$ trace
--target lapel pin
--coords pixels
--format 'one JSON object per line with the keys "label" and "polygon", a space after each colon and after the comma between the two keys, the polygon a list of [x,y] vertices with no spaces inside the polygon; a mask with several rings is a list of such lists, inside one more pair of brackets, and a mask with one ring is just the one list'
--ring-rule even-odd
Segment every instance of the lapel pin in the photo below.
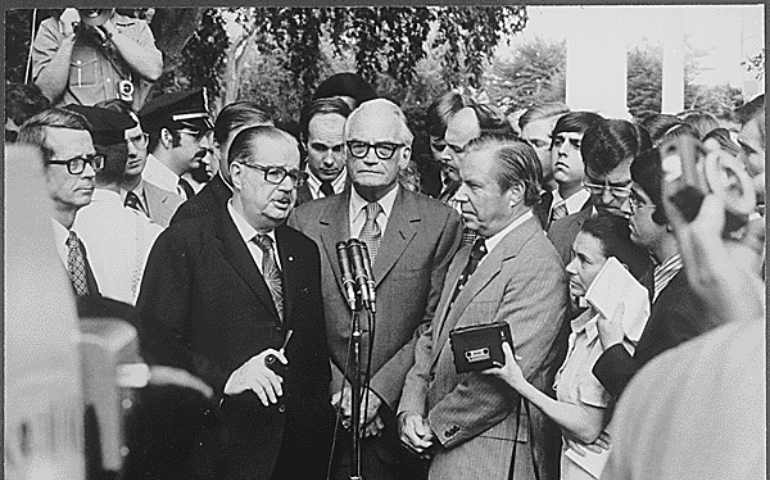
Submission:
{"label": "lapel pin", "polygon": [[290,261],[290,262],[294,260],[294,257],[292,256],[288,256],[288,261]]}

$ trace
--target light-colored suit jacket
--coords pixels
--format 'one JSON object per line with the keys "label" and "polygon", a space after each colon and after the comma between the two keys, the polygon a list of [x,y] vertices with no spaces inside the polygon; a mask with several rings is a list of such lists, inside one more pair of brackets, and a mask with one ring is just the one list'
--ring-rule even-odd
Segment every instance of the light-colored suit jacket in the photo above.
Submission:
{"label": "light-colored suit jacket", "polygon": [[[526,377],[539,389],[549,388],[546,358],[561,324],[568,300],[566,276],[557,253],[546,237],[537,219],[533,216],[511,231],[483,260],[450,307],[452,294],[466,264],[472,247],[468,245],[458,252],[450,266],[435,317],[429,329],[422,334],[415,349],[415,363],[407,376],[398,412],[411,411],[427,417],[439,445],[431,464],[430,479],[507,479],[515,439],[517,443],[515,467],[517,479],[534,478],[529,440],[528,419],[522,407],[518,422],[515,414],[521,397],[509,387],[492,378],[475,373],[457,375],[448,334],[455,328],[506,321],[511,327],[515,353],[521,357],[520,365]],[[542,413],[534,407],[530,409],[535,442],[534,451],[536,458],[543,459]],[[541,460],[537,467],[544,479]]]}
{"label": "light-colored suit jacket", "polygon": [[167,191],[147,181],[142,180],[146,200],[150,218],[153,222],[158,224],[165,228],[169,225],[170,221],[177,209],[186,199],[172,192]]}
{"label": "light-colored suit jacket", "polygon": [[[398,403],[405,376],[412,364],[418,327],[427,325],[433,317],[440,296],[448,266],[458,248],[461,236],[461,223],[458,213],[435,199],[400,188],[384,233],[373,268],[376,285],[375,347],[372,354],[371,387],[393,410]],[[289,218],[288,225],[299,230],[317,242],[321,254],[322,284],[327,332],[333,363],[331,392],[338,392],[342,383],[347,358],[351,323],[351,311],[345,299],[337,256],[336,243],[350,239],[349,216],[350,188],[340,194],[306,203],[296,209]],[[367,352],[369,343],[368,326],[362,316],[363,342],[362,351]]]}

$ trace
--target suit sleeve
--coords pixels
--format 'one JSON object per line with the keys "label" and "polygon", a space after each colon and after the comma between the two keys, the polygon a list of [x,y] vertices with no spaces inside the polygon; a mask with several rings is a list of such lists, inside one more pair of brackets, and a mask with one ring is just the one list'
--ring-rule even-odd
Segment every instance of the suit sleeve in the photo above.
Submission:
{"label": "suit sleeve", "polygon": [[397,410],[397,414],[407,411],[419,414],[424,417],[427,415],[426,395],[430,379],[430,364],[432,356],[433,332],[435,327],[431,324],[420,334],[416,341],[414,352],[414,363],[408,372],[405,379],[402,395]]}
{"label": "suit sleeve", "polygon": [[594,375],[601,383],[608,392],[614,397],[619,396],[625,388],[628,383],[640,368],[639,364],[629,353],[622,344],[615,344],[603,352],[597,361],[592,371]]}
{"label": "suit sleeve", "polygon": [[150,253],[137,304],[138,316],[138,331],[141,351],[146,361],[151,364],[169,366],[183,369],[198,377],[214,388],[215,394],[221,395],[230,372],[226,371],[199,353],[190,349],[185,339],[185,334],[188,318],[192,313],[191,295],[192,291],[192,278],[190,262],[192,255],[187,244],[171,230],[166,230],[158,238]]}
{"label": "suit sleeve", "polygon": [[[541,376],[546,368],[545,361],[560,326],[567,304],[566,280],[563,272],[549,263],[545,264],[532,253],[523,252],[511,261],[519,262],[515,270],[503,268],[505,274],[510,276],[495,317],[489,322],[506,321],[511,327],[515,351],[522,359],[519,363],[525,377],[531,380]],[[520,401],[517,393],[496,379],[475,373],[468,375],[447,395],[432,408],[428,416],[429,423],[437,438],[445,448],[452,448],[478,435],[506,418]]]}
{"label": "suit sleeve", "polygon": [[432,263],[432,269],[430,277],[430,287],[427,298],[426,307],[421,324],[416,330],[411,340],[406,344],[378,370],[371,380],[371,387],[378,395],[384,401],[394,410],[402,391],[406,374],[414,362],[415,346],[420,332],[427,328],[434,316],[442,291],[447,270],[460,244],[462,237],[462,225],[458,214],[453,210],[448,212],[442,231],[437,243]]}

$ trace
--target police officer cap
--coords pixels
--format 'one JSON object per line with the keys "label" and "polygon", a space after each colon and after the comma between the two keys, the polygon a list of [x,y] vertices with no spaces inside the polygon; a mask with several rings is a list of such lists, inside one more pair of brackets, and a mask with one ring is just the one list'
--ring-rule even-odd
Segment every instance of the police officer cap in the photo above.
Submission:
{"label": "police officer cap", "polygon": [[209,130],[214,128],[209,117],[206,88],[191,91],[170,93],[159,96],[146,103],[139,113],[142,123],[152,129],[170,124],[176,124],[180,127],[186,127],[198,130]]}
{"label": "police officer cap", "polygon": [[72,104],[65,107],[65,108],[80,114],[84,116],[92,126],[91,133],[94,145],[103,145],[103,146],[119,144],[126,141],[125,135],[125,131],[134,127],[138,124],[131,116],[127,114],[92,106],[87,106]]}

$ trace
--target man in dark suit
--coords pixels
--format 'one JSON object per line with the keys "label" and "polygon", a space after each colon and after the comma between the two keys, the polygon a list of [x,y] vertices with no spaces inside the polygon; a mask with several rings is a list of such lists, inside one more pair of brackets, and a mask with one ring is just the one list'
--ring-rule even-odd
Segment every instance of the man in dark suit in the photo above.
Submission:
{"label": "man in dark suit", "polygon": [[[256,126],[241,131],[232,142],[229,160],[234,193],[222,215],[209,215],[173,225],[160,236],[151,253],[138,302],[140,314],[140,343],[148,363],[183,368],[213,387],[216,399],[220,399],[223,433],[221,462],[210,462],[202,467],[209,478],[265,479],[324,478],[330,452],[334,419],[328,391],[330,377],[321,292],[320,261],[316,243],[283,223],[294,205],[297,186],[304,182],[304,173],[299,170],[299,149],[294,137],[272,126]],[[196,430],[200,435],[189,447],[186,461],[216,457],[218,424],[210,419],[217,415],[210,409],[178,427],[183,431]],[[280,368],[274,371],[267,366],[272,355]],[[163,471],[153,478],[166,478]],[[223,466],[211,472],[214,465]]]}
{"label": "man in dark suit", "polygon": [[308,174],[308,181],[298,191],[297,205],[313,200],[341,193],[349,183],[349,177],[346,172],[345,165],[345,155],[343,133],[345,122],[351,111],[349,106],[342,100],[338,98],[322,98],[312,101],[303,111],[301,121],[302,137],[307,155],[305,163],[305,169]]}
{"label": "man in dark suit", "polygon": [[653,149],[640,156],[631,166],[631,174],[634,182],[630,204],[632,212],[630,223],[631,238],[636,244],[647,248],[656,260],[656,265],[652,273],[651,313],[632,356],[622,345],[622,326],[605,318],[598,320],[599,334],[604,350],[593,369],[594,374],[612,396],[619,396],[633,376],[650,360],[664,351],[674,347],[718,325],[718,319],[708,316],[705,306],[688,284],[676,237],[667,219],[663,205],[661,190],[663,181],[663,171],[658,150]]}
{"label": "man in dark suit", "polygon": [[565,114],[558,119],[551,135],[550,160],[551,175],[557,187],[551,191],[550,201],[546,202],[542,201],[533,208],[533,212],[541,222],[542,227],[547,231],[552,222],[591,207],[590,194],[583,186],[585,168],[580,149],[582,140],[585,132],[593,123],[603,117],[592,112],[578,111]]}
{"label": "man in dark suit", "polygon": [[467,226],[480,234],[475,243],[460,250],[451,263],[435,316],[429,329],[420,336],[415,349],[415,363],[408,374],[399,408],[399,423],[402,441],[418,452],[433,447],[429,479],[507,479],[511,468],[516,479],[544,478],[548,466],[559,457],[545,458],[542,412],[532,408],[529,415],[521,408],[518,394],[511,395],[502,385],[477,373],[457,374],[449,334],[455,328],[502,322],[510,324],[515,352],[522,357],[524,373],[540,390],[552,387],[553,376],[549,376],[549,352],[561,324],[567,303],[567,279],[554,248],[546,238],[530,207],[539,200],[541,170],[535,151],[527,144],[482,140],[471,147],[462,162],[460,172],[463,182],[457,194]]}
{"label": "man in dark suit", "polygon": [[228,150],[237,133],[248,127],[263,125],[274,125],[271,117],[261,108],[251,102],[239,101],[225,106],[218,114],[214,127],[214,145],[219,158],[219,168],[217,174],[193,197],[183,203],[171,219],[172,224],[181,220],[203,216],[212,213],[222,213],[233,192],[229,171]]}
{"label": "man in dark suit", "polygon": [[631,182],[630,167],[635,158],[642,152],[652,147],[649,136],[644,130],[628,121],[609,119],[603,119],[593,123],[583,136],[580,148],[585,168],[584,186],[591,195],[592,208],[580,211],[556,221],[549,228],[548,235],[566,266],[569,263],[572,245],[585,219],[601,210],[628,218],[629,212],[628,199],[631,194]]}
{"label": "man in dark suit", "polygon": [[[348,425],[350,414],[350,386],[341,391],[347,366],[351,311],[346,300],[337,259],[336,243],[355,237],[365,240],[369,248],[376,285],[376,344],[372,352],[370,388],[364,396],[368,404],[364,424],[371,436],[363,439],[363,477],[372,479],[419,478],[419,471],[405,469],[402,460],[406,453],[399,445],[395,425],[394,411],[400,396],[404,378],[413,361],[413,350],[417,330],[427,324],[433,316],[442,288],[447,267],[460,241],[460,219],[455,211],[438,201],[398,186],[398,172],[409,162],[413,137],[407,126],[405,116],[398,106],[384,99],[375,99],[364,103],[351,113],[344,128],[347,151],[347,170],[353,186],[340,194],[304,204],[295,211],[289,223],[315,240],[321,250],[324,302],[330,349],[333,361],[331,391],[334,403],[341,406],[344,425]],[[332,478],[341,479],[350,477],[350,433],[344,430],[338,438]],[[363,339],[363,352],[368,351],[370,339],[367,331]]]}

